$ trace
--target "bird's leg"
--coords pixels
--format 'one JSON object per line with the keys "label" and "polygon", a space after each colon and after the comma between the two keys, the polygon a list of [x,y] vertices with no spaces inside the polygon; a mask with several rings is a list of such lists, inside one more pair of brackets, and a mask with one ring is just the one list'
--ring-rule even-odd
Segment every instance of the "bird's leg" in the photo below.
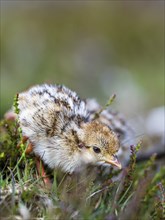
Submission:
{"label": "bird's leg", "polygon": [[38,157],[36,157],[35,161],[36,159],[36,165],[38,174],[43,178],[43,181],[44,183],[47,188],[51,188],[51,184],[52,186],[50,179],[46,174],[43,164],[40,158]]}
{"label": "bird's leg", "polygon": [[[46,187],[50,188],[51,184],[50,178],[47,175],[46,177],[46,173],[43,165],[41,160],[39,159],[41,158],[36,157],[35,162],[36,160],[36,165],[37,171],[40,177],[41,176],[43,179],[43,181]],[[33,150],[33,144],[30,142],[29,142],[25,152],[26,154],[30,154]],[[19,149],[21,146],[21,144],[23,144],[27,142],[28,141],[28,137],[24,136],[23,136],[21,141],[20,142],[17,146]]]}

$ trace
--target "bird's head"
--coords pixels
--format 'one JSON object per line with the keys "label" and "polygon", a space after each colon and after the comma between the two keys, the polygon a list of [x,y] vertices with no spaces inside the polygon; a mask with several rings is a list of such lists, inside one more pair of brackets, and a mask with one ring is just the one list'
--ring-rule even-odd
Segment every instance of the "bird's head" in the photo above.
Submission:
{"label": "bird's head", "polygon": [[121,168],[121,165],[117,159],[116,154],[118,152],[119,148],[119,141],[117,136],[110,128],[103,124],[96,121],[92,121],[94,122],[84,123],[82,126],[82,133],[81,140],[79,144],[79,149],[81,153],[81,157],[84,162],[89,163],[98,163],[98,162],[103,164],[106,163],[110,164],[119,168]]}

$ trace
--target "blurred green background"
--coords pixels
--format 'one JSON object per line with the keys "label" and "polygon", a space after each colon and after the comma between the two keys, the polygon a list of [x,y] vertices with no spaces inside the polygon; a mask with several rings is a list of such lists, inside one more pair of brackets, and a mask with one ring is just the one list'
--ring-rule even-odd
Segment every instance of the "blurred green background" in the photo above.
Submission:
{"label": "blurred green background", "polygon": [[92,97],[96,97],[101,104],[105,103],[112,93],[117,93],[117,98],[114,107],[130,117],[146,112],[153,107],[164,105],[164,1],[65,1],[1,1],[1,76],[1,90],[0,99],[1,117],[11,107],[13,100],[15,94],[32,86],[43,82],[64,84],[77,92],[82,98]]}

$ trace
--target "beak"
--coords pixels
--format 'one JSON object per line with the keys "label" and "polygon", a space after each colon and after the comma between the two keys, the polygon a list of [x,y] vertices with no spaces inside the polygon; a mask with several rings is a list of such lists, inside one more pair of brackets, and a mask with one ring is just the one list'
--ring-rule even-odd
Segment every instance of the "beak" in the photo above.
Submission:
{"label": "beak", "polygon": [[122,168],[122,166],[120,162],[118,161],[117,156],[113,156],[109,158],[107,158],[107,160],[105,162],[117,167],[120,169]]}

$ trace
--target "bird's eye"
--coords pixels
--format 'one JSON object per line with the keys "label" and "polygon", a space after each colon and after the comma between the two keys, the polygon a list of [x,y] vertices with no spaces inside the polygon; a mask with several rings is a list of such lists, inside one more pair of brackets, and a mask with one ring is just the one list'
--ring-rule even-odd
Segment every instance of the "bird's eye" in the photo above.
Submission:
{"label": "bird's eye", "polygon": [[100,153],[101,152],[100,148],[99,148],[95,146],[94,145],[93,149],[95,153]]}

